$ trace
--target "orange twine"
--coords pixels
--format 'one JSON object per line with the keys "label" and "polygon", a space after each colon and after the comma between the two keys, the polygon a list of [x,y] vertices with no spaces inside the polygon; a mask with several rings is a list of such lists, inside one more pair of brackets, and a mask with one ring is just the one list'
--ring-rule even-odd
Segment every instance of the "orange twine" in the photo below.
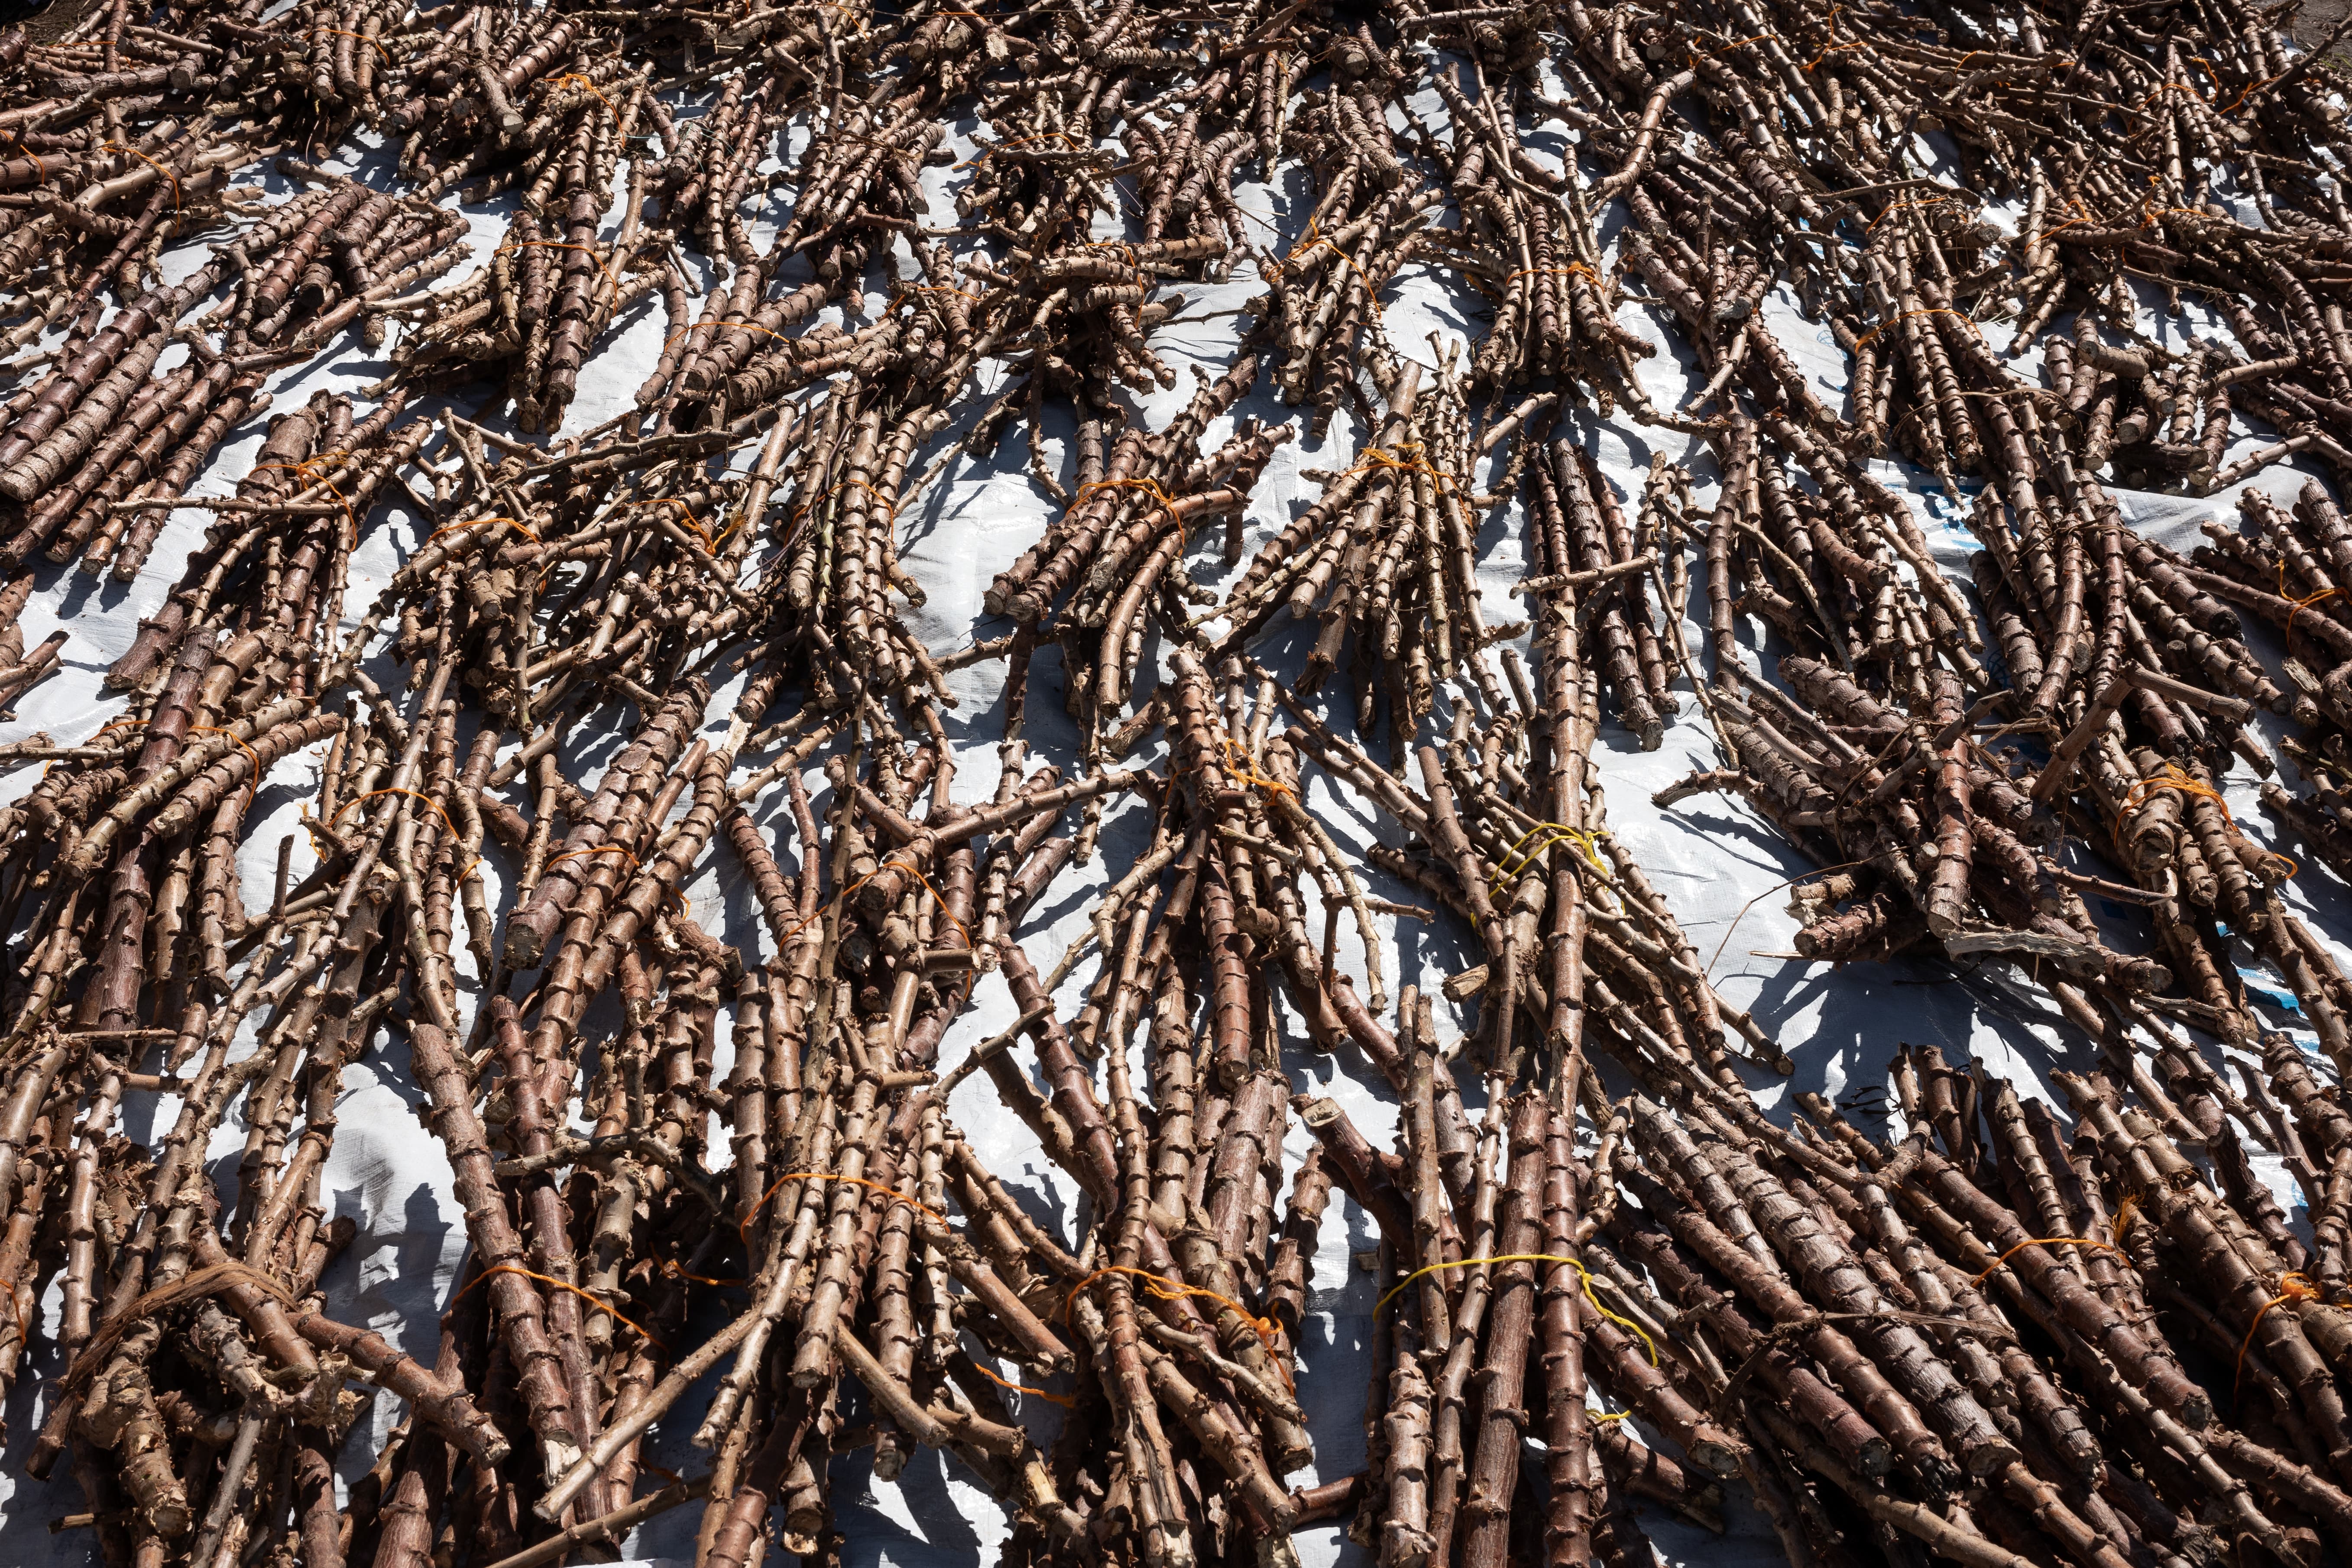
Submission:
{"label": "orange twine", "polygon": [[366,42],[376,47],[387,65],[394,64],[393,58],[384,45],[376,37],[347,29],[332,27],[319,27],[311,30],[312,36],[330,35],[351,37]]}
{"label": "orange twine", "polygon": [[100,142],[101,150],[118,151],[145,162],[171,184],[175,215],[181,208],[181,187],[175,174],[153,157],[132,147],[114,142]]}
{"label": "orange twine", "polygon": [[253,763],[253,773],[247,794],[246,809],[249,810],[257,790],[258,781],[264,770],[258,754],[244,738],[237,736],[232,729],[203,725],[192,725],[194,731],[226,734],[245,750]]}
{"label": "orange twine", "polygon": [[748,1281],[741,1279],[725,1279],[698,1275],[686,1269],[673,1258],[664,1258],[663,1272],[665,1276],[719,1288],[733,1288],[744,1286]]}
{"label": "orange twine", "polygon": [[2229,106],[2215,111],[2219,114],[2225,115],[2231,113],[2243,103],[2249,95],[2285,79],[2284,74],[2252,83],[2243,89]]}
{"label": "orange twine", "polygon": [[938,1211],[882,1184],[865,1177],[829,1173],[796,1172],[782,1175],[769,1187],[752,1209],[739,1225],[739,1231],[748,1246],[750,1226],[774,1194],[786,1183],[801,1180],[843,1183],[865,1186],[882,1193],[893,1202],[905,1205],[930,1216],[944,1226],[949,1222]]}
{"label": "orange twine", "polygon": [[990,1381],[1010,1391],[1037,1397],[1067,1408],[1075,1408],[1076,1402],[1073,1397],[1020,1384],[1008,1381],[991,1370],[976,1357],[966,1356],[968,1361],[974,1370]]}
{"label": "orange twine", "polygon": [[521,532],[535,544],[544,543],[533,531],[518,520],[503,516],[489,516],[440,528],[428,537],[428,544],[446,534],[463,531],[487,523],[499,522],[505,523]]}
{"label": "orange twine", "polygon": [[2235,825],[2223,797],[2217,790],[2181,772],[2175,764],[2168,763],[2163,772],[2139,781],[2127,791],[2120,808],[2122,813],[2130,814],[2146,805],[2149,796],[2158,790],[2169,789],[2183,795],[2209,799],[2220,807],[2225,819],[2234,830]]}
{"label": "orange twine", "polygon": [[2242,1382],[2243,1364],[2253,1338],[2263,1320],[2273,1308],[2291,1300],[2323,1300],[2321,1292],[2305,1275],[2297,1270],[2284,1274],[2280,1281],[2280,1292],[2268,1300],[2256,1313],[2238,1352],[2233,1379],[2233,1401]]}
{"label": "orange twine", "polygon": [[2095,222],[2095,217],[2080,198],[2071,198],[2071,204],[2080,216],[2044,231],[2039,236],[2036,243],[2046,243],[2051,237],[2067,228]]}
{"label": "orange twine", "polygon": [[1775,35],[1766,34],[1753,36],[1734,41],[1721,47],[1710,51],[1704,57],[1694,55],[1686,55],[1695,69],[1700,58],[1712,59],[1751,44],[1773,40]]}
{"label": "orange twine", "polygon": [[1993,1272],[2000,1268],[2015,1253],[2032,1247],[2062,1245],[2083,1246],[2114,1252],[2119,1257],[2126,1256],[2120,1248],[2109,1243],[2086,1238],[2054,1237],[2031,1239],[2018,1243],[2003,1252],[1994,1263],[1969,1281],[1972,1286],[1979,1284]]}
{"label": "orange twine", "polygon": [[2142,1202],[2141,1194],[2136,1190],[2124,1194],[2118,1205],[2115,1216],[2111,1224],[2111,1235],[2119,1240],[2127,1231],[2137,1216]]}
{"label": "orange twine", "polygon": [[1270,795],[1288,794],[1296,796],[1295,788],[1285,782],[1262,774],[1239,743],[1229,735],[1219,735],[1227,754],[1227,770],[1241,782],[1254,786]]}
{"label": "orange twine", "polygon": [[1318,247],[1328,247],[1356,274],[1372,302],[1377,312],[1384,313],[1385,306],[1377,297],[1379,291],[1360,265],[1333,240],[1320,235],[1318,219],[1310,214],[1307,237],[1284,257],[1286,265]]}
{"label": "orange twine", "polygon": [[1117,250],[1122,253],[1129,264],[1136,271],[1136,287],[1148,289],[1150,286],[1150,278],[1141,260],[1131,245],[1122,240],[1089,240],[1085,243],[1085,247]]}
{"label": "orange twine", "polygon": [[1181,522],[1181,513],[1177,512],[1175,503],[1155,480],[1146,478],[1122,478],[1094,481],[1081,487],[1072,504],[1073,508],[1083,504],[1090,494],[1102,489],[1136,489],[1147,491],[1160,506]]}
{"label": "orange twine", "polygon": [[1070,1321],[1076,1295],[1109,1274],[1131,1276],[1145,1281],[1148,1293],[1160,1300],[1173,1301],[1188,1297],[1205,1298],[1230,1309],[1255,1332],[1296,1397],[1296,1385],[1285,1360],[1276,1353],[1277,1327],[1271,1320],[1253,1314],[1238,1303],[1211,1289],[1171,1279],[1131,1265],[1114,1265],[1097,1269],[1070,1289],[1066,1297],[1064,1318],[1066,1325]]}
{"label": "orange twine", "polygon": [[[889,513],[889,522],[895,531],[896,503],[862,480],[846,479],[824,489],[810,499],[796,505],[791,516],[794,519],[803,519],[813,514],[815,508],[844,488],[855,487],[863,489]],[[796,521],[787,533],[784,543],[788,546],[797,539],[800,525]],[[728,531],[729,535],[747,519],[740,518]]]}
{"label": "orange twine", "polygon": [[707,328],[725,329],[738,329],[750,332],[763,333],[789,345],[793,340],[782,333],[750,321],[706,321],[695,322],[669,335],[662,346],[662,353],[667,353],[669,347],[680,338]]}
{"label": "orange twine", "polygon": [[[2145,805],[2147,795],[2159,789],[2171,789],[2182,795],[2208,799],[2220,810],[2229,829],[2233,833],[2242,833],[2222,795],[2217,790],[2184,773],[2174,763],[2167,763],[2163,773],[2140,781],[2127,793],[2120,809],[2126,815]],[[2299,874],[2299,865],[2290,857],[2269,851],[2273,858],[2286,861],[2290,868],[2286,875],[2289,879]]]}
{"label": "orange twine", "polygon": [[255,470],[280,469],[292,471],[326,490],[343,509],[352,535],[352,542],[356,543],[358,530],[356,515],[350,502],[328,478],[319,472],[314,466],[331,458],[349,458],[352,454],[345,452],[323,453],[313,458],[257,465]]}
{"label": "orange twine", "polygon": [[[1360,460],[1347,472],[1353,474],[1385,468],[1427,474],[1439,481],[1441,491],[1448,481],[1459,482],[1459,476],[1436,468],[1423,460],[1406,461],[1392,457],[1383,448],[1373,447],[1367,449]],[[1398,442],[1398,449],[1423,449],[1423,444],[1419,442]]]}
{"label": "orange twine", "polygon": [[1507,286],[1519,277],[1536,275],[1583,276],[1597,289],[1606,289],[1606,280],[1590,268],[1578,262],[1560,267],[1535,268],[1518,269],[1507,274],[1504,281]]}
{"label": "orange twine", "polygon": [[[436,811],[443,822],[452,845],[459,841],[459,837],[452,820],[440,803],[418,791],[395,786],[373,790],[344,803],[328,820],[328,827],[331,833],[341,816],[356,805],[381,795],[402,795],[422,801]],[[461,882],[470,876],[481,861],[478,853],[457,879]]]}
{"label": "orange twine", "polygon": [[908,285],[898,289],[894,295],[891,302],[893,306],[908,294],[938,292],[952,294],[975,303],[984,302],[983,297],[970,291],[950,286],[931,285]]}
{"label": "orange twine", "polygon": [[1905,320],[1921,316],[1949,315],[1961,320],[1981,334],[1980,329],[1971,318],[1957,309],[1942,307],[1930,307],[1905,311],[1874,328],[1857,339],[1856,349],[1866,345],[1887,328]]}
{"label": "orange twine", "polygon": [[1946,196],[1935,195],[1923,198],[1898,202],[1889,206],[1865,226],[1865,232],[1874,231],[1878,225],[1895,213],[1909,208],[1940,204],[1951,198]]}
{"label": "orange twine", "polygon": [[596,98],[613,114],[617,125],[621,118],[621,114],[593,79],[575,72],[568,72],[550,78],[543,78],[534,84],[534,88],[550,87],[566,82],[577,82]]}
{"label": "orange twine", "polygon": [[[962,938],[967,950],[977,947],[963,921],[956,917],[947,900],[919,868],[907,861],[890,860],[825,898],[810,915],[793,925],[778,942],[779,951],[787,950],[795,937],[841,899],[857,889],[887,869],[899,869],[912,874],[934,900]],[[950,1017],[970,996],[979,971],[966,970],[962,989],[950,1007]]]}
{"label": "orange twine", "polygon": [[688,524],[703,542],[707,553],[716,556],[716,543],[688,506],[682,499],[675,497],[660,497],[618,503],[625,508],[668,504],[678,506]]}
{"label": "orange twine", "polygon": [[1843,44],[1832,45],[1827,47],[1811,62],[1803,68],[1806,73],[1811,73],[1832,53],[1865,48],[1867,44],[1859,40]]}
{"label": "orange twine", "polygon": [[39,154],[33,153],[16,133],[10,132],[10,138],[35,165],[37,174],[36,185],[46,185],[47,180],[46,163]]}
{"label": "orange twine", "polygon": [[589,1302],[600,1311],[627,1326],[646,1342],[657,1348],[667,1350],[662,1342],[641,1326],[588,1291],[562,1279],[536,1272],[514,1264],[498,1264],[487,1268],[452,1299],[452,1306],[493,1274],[512,1273],[563,1289]]}
{"label": "orange twine", "polygon": [[2343,596],[2346,591],[2339,587],[2329,587],[2303,597],[2295,597],[2287,593],[2284,580],[2288,563],[2283,559],[2277,563],[2279,596],[2289,601],[2294,606],[2287,619],[2284,635],[2288,652],[2292,653],[2292,639],[2294,621],[2303,608],[2333,597]]}

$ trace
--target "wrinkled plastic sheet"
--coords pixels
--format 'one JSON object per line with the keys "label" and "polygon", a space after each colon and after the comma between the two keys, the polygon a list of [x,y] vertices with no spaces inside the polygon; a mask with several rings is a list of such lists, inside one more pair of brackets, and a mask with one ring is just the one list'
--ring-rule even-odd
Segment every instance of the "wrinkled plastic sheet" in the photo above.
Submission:
{"label": "wrinkled plastic sheet", "polygon": [[[1931,1044],[2048,1097],[2048,1072],[2092,1067],[2092,1051],[2032,986],[2007,967],[1898,962],[1839,969],[1795,959],[1784,887],[1814,868],[1740,801],[1710,795],[1661,812],[1651,794],[1717,757],[1711,731],[1685,685],[1661,748],[1648,753],[1612,723],[1598,742],[1608,822],[1670,904],[1728,999],[1751,1012],[1796,1062],[1792,1079],[1749,1071],[1760,1102],[1778,1110],[1792,1089],[1823,1093],[1874,1127],[1887,1110],[1886,1065],[1901,1043]],[[370,1055],[346,1068],[323,1203],[359,1232],[324,1279],[331,1316],[375,1329],[428,1364],[467,1242],[446,1159],[420,1121],[404,1053],[380,1030]],[[899,516],[902,559],[927,595],[907,622],[939,652],[1003,632],[980,604],[992,576],[1039,537],[1052,513],[1016,437],[985,462],[965,461]],[[71,632],[60,672],[21,700],[0,743],[43,731],[61,744],[83,741],[124,707],[100,679],[169,591],[210,514],[181,510],[131,585],[51,567],[23,618],[28,646],[61,624]],[[994,1562],[1005,1511],[954,1458],[923,1450],[894,1483],[872,1478],[869,1449],[834,1461],[830,1490],[849,1564],[926,1568]],[[1336,1193],[1322,1228],[1297,1376],[1317,1456],[1292,1485],[1360,1470],[1374,1285],[1349,1259],[1377,1244],[1367,1216]],[[84,1506],[64,1467],[48,1485],[26,1480],[21,1466],[60,1369],[53,1345],[37,1342],[10,1400],[0,1486],[0,1562],[72,1568],[96,1561],[88,1531],[52,1534],[47,1521]],[[1085,1201],[977,1074],[958,1089],[949,1113],[1013,1194],[1051,1229],[1076,1236]],[[1192,366],[1215,375],[1231,363],[1235,314],[1260,288],[1247,261],[1226,284],[1182,287],[1189,303],[1150,340],[1180,376],[1175,388],[1133,400],[1147,427],[1163,426],[1192,393]],[[1149,814],[1131,800],[1111,807],[1095,859],[1064,870],[1018,933],[1041,971],[1087,931],[1090,903],[1148,845]],[[1322,443],[1305,440],[1306,412],[1276,404],[1263,377],[1234,415],[1297,423],[1301,437],[1276,453],[1248,508],[1249,553],[1320,490],[1301,470],[1345,468],[1369,436],[1343,416]],[[1657,452],[1687,466],[1702,505],[1715,493],[1713,462],[1682,436],[1582,410],[1554,432],[1586,445],[1630,508]],[[279,762],[257,795],[240,865],[249,903],[267,896],[281,839],[291,837],[297,879],[314,863],[297,818],[322,763],[322,746]],[[1457,344],[1483,334],[1479,299],[1432,269],[1409,269],[1386,294],[1387,341],[1434,368],[1430,336]],[[667,328],[657,308],[640,307],[598,345],[564,428],[575,434],[622,412],[656,360]],[[1297,1091],[1334,1097],[1376,1144],[1392,1136],[1396,1109],[1384,1079],[1352,1047],[1318,1055],[1289,1016],[1285,1063]],[[1005,667],[991,662],[950,675],[959,796],[987,799],[998,774]],[[1755,1568],[1780,1561],[1778,1542],[1734,1484],[1722,1539],[1644,1504],[1638,1514],[1665,1562]],[[1427,990],[1483,957],[1467,929],[1377,915],[1385,981]],[[354,620],[430,529],[402,501],[373,511],[352,564],[347,612]],[[753,898],[725,855],[713,855],[686,891],[697,921],[751,955],[768,951]],[[1914,507],[1941,567],[1967,584],[1965,505],[1922,471],[1882,462],[1876,476]],[[1523,615],[1508,589],[1528,574],[1517,503],[1486,516],[1478,537],[1480,585],[1490,624]],[[2234,525],[2231,494],[2200,500],[2126,491],[2116,496],[2132,527],[2185,551],[2209,518]],[[1062,710],[1058,650],[1045,647],[1032,666],[1031,760],[1074,767],[1077,735]],[[1804,321],[1784,292],[1767,299],[1769,325],[1837,407],[1847,367],[1826,329]],[[280,411],[322,388],[355,392],[390,369],[348,336],[336,353],[271,383]],[[1399,841],[1399,829],[1351,792],[1310,769],[1305,801],[1344,846]],[[1676,405],[1700,383],[1660,312],[1628,302],[1619,318],[1661,346],[1642,370],[1654,400]],[[1001,978],[985,977],[941,1046],[944,1066],[1017,1016]],[[645,1465],[693,1476],[709,1462],[688,1444],[708,1389],[696,1390],[646,1440]],[[690,1563],[699,1508],[689,1505],[644,1526],[628,1543],[632,1562]],[[2287,901],[2324,932],[2348,931],[2341,889],[2326,870],[2308,868],[2286,888]],[[2266,1023],[2317,1049],[2282,979],[2244,953],[2240,965]],[[571,777],[593,778],[625,742],[629,715],[607,709],[604,728],[582,725],[563,754]],[[1280,188],[1244,187],[1241,205],[1295,237],[1313,197],[1295,171]],[[268,422],[256,416],[218,453],[194,494],[224,495],[249,470]],[[345,1483],[363,1472],[402,1408],[379,1394],[340,1460]],[[1301,667],[1314,623],[1284,621],[1265,632],[1255,656],[1284,673]],[[1297,1532],[1305,1568],[1370,1562],[1333,1523]],[[151,1145],[178,1113],[172,1097],[131,1095],[120,1131]],[[2278,844],[2242,763],[2225,781],[2230,809],[2256,837]],[[208,1151],[223,1194],[230,1194],[247,1128],[234,1110]],[[2092,900],[2116,946],[2140,952],[2152,942],[2126,909]],[[1238,576],[1204,536],[1186,560],[1196,579],[1215,587]],[[507,207],[467,207],[477,259],[500,242]],[[740,1290],[700,1302],[688,1341],[713,1332],[740,1306]],[[1695,561],[1684,633],[1699,658],[1706,622],[1703,565]],[[2227,340],[2220,321],[2162,322],[2153,297],[2145,331],[2177,345],[2183,327]],[[793,840],[781,790],[752,807],[779,843]],[[1067,1017],[1097,972],[1089,957],[1055,994]],[[2252,481],[2285,500],[2306,476],[2284,465]],[[1028,1400],[1020,1415],[1043,1440],[1056,1429],[1056,1408]],[[1342,965],[1367,989],[1351,920],[1342,919]],[[935,216],[949,212],[952,172],[927,170]],[[1048,411],[1049,448],[1061,455],[1072,431],[1066,411]],[[1422,901],[1360,863],[1374,896]],[[1294,1120],[1284,1137],[1286,1170],[1311,1143]],[[2252,627],[2250,640],[2279,677],[2277,640]],[[2299,1220],[2299,1197],[2273,1165],[2265,1173]],[[1475,1022],[1439,998],[1442,1034]],[[711,734],[723,731],[733,691],[713,694]],[[1465,1061],[1461,1084],[1474,1117],[1485,1096]],[[380,153],[340,164],[381,181]],[[723,1079],[732,1056],[722,1016],[715,1072]],[[1753,668],[1761,626],[1742,621],[1742,640]],[[11,797],[37,775],[23,768],[0,781]],[[1312,930],[1320,918],[1311,880],[1300,886]],[[59,1300],[52,1280],[41,1310],[53,1332]],[[829,792],[814,768],[806,782],[821,811]],[[1562,143],[1543,135],[1530,148],[1557,160]],[[482,872],[495,885],[509,869],[493,854]],[[171,262],[182,276],[202,259],[193,249]],[[1345,681],[1329,699],[1346,727]],[[1417,110],[1443,123],[1433,94]],[[591,1013],[592,1037],[614,1017]]]}

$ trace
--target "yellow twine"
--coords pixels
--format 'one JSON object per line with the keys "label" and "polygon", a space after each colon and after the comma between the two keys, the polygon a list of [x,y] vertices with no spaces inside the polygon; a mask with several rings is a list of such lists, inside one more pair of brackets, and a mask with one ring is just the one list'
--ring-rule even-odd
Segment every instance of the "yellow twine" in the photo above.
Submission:
{"label": "yellow twine", "polygon": [[1661,1360],[1654,1339],[1641,1325],[1607,1309],[1595,1296],[1589,1270],[1580,1260],[1561,1255],[1545,1254],[1521,1254],[1473,1258],[1430,1265],[1415,1270],[1379,1300],[1375,1306],[1374,1318],[1400,1293],[1425,1275],[1470,1266],[1519,1262],[1560,1264],[1577,1270],[1588,1302],[1601,1317],[1632,1332],[1643,1345],[1651,1365],[1656,1367]]}
{"label": "yellow twine", "polygon": [[[1586,858],[1605,882],[1614,881],[1597,851],[1597,830],[1576,829],[1558,823],[1541,822],[1528,829],[1504,854],[1503,863],[1489,878],[1488,893],[1490,903],[1499,900],[1503,887],[1528,870],[1540,856],[1556,844],[1570,843],[1582,849]],[[1539,834],[1547,835],[1521,856],[1521,848]]]}

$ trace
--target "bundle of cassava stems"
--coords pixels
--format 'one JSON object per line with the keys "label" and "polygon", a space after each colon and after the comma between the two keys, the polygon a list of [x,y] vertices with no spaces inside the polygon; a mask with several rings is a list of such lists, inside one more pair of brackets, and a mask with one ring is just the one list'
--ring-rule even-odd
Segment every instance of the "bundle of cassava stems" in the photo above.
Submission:
{"label": "bundle of cassava stems", "polygon": [[[17,613],[70,573],[171,587],[106,679],[121,709],[91,734],[0,747],[37,776],[0,812],[0,1391],[18,1391],[10,1470],[79,1486],[58,1527],[109,1568],[504,1568],[614,1559],[641,1523],[692,1504],[698,1565],[855,1557],[833,1489],[940,1450],[1006,1510],[1008,1563],[1284,1566],[1301,1526],[1339,1519],[1384,1568],[1650,1563],[1649,1505],[1720,1531],[1732,1480],[1806,1567],[2189,1568],[2352,1557],[2351,984],[2285,895],[2298,868],[2224,803],[2231,770],[2301,772],[2262,795],[2319,879],[2352,874],[2352,232],[2342,73],[2246,1],[1362,5],[1327,0],[559,4],[63,0],[0,38],[0,703],[58,671],[67,632],[26,655]],[[1605,816],[1609,744],[1654,746],[1694,700],[1722,754],[1658,802],[1730,791],[1826,870],[1797,889],[1807,956],[2008,965],[2097,1051],[2056,1105],[1924,1048],[1894,1062],[1900,1116],[1866,1129],[1811,1095],[1769,1117],[1750,1094],[1794,1064],[1734,1005]],[[356,1229],[325,1184],[348,1073],[404,1081],[448,1163],[467,1250],[437,1322],[350,1322],[325,1281]],[[909,623],[908,522],[1019,429],[1045,531],[989,583],[978,641],[934,649]],[[1319,1251],[1360,1215],[1377,1237],[1361,1441],[1307,1422]],[[1060,1218],[998,1179],[950,1114],[959,1089],[1009,1109],[1081,1199]],[[2206,493],[2256,481],[2190,553],[2136,534],[2109,486]],[[1977,550],[1952,574],[1873,462],[1897,456],[1948,489]],[[1247,527],[1261,474],[1298,437],[1349,450],[1297,515]],[[1291,1076],[1321,1051],[1399,1108],[1390,1149]],[[1401,276],[1482,323],[1419,361],[1390,334]],[[1455,930],[1475,960],[1431,993],[1397,981],[1395,921]],[[1053,888],[1085,888],[1088,932],[1042,969],[1023,932]],[[273,376],[356,358],[382,381],[271,410]],[[2243,973],[2263,964],[2293,994],[2319,1053],[2263,1027]],[[1666,453],[1623,495],[1593,455],[1612,417]],[[1032,755],[1027,707],[1056,671],[1076,743]],[[633,396],[597,357],[640,321],[662,346]],[[1477,580],[1514,540],[1528,620],[1494,618]],[[354,595],[353,552],[397,528],[404,563],[373,595]],[[1842,397],[1779,338],[1801,321],[1841,351]],[[714,932],[687,889],[713,871],[750,918]],[[699,1468],[656,1471],[647,1441],[688,1431]],[[1179,321],[1202,372],[1186,394],[1161,353]],[[460,204],[507,215],[483,257]]]}

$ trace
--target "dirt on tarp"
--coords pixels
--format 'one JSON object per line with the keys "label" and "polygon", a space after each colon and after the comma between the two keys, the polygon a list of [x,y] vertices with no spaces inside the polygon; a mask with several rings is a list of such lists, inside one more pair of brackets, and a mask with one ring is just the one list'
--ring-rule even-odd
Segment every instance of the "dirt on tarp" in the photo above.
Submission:
{"label": "dirt on tarp", "polygon": [[[2294,17],[2289,31],[2296,41],[2307,47],[2315,47],[2323,43],[2352,9],[2352,0],[2306,0]],[[2338,60],[2352,58],[2352,37],[2338,43],[2332,52]]]}
{"label": "dirt on tarp", "polygon": [[80,18],[105,4],[106,0],[0,0],[0,29],[21,24],[34,43],[46,43],[63,37]]}

